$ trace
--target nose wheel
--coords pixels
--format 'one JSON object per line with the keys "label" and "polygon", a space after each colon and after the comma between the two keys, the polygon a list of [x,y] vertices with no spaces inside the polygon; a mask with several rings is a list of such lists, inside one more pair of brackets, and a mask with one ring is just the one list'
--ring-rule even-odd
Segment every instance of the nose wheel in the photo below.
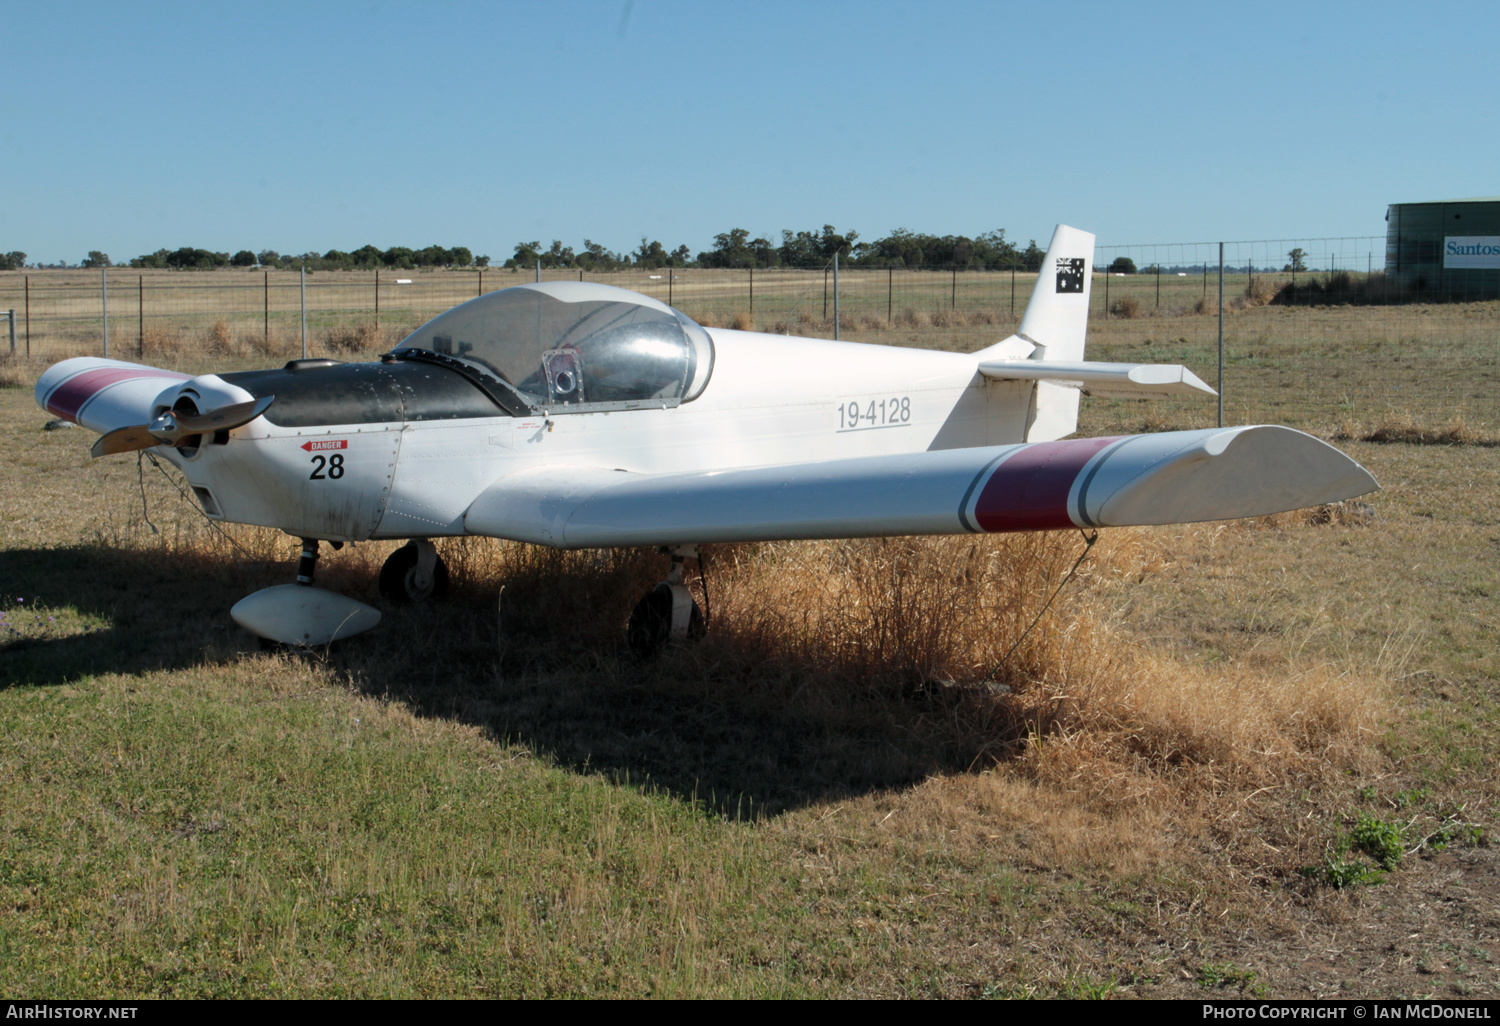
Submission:
{"label": "nose wheel", "polygon": [[448,570],[431,542],[425,539],[414,539],[391,555],[382,567],[379,578],[379,589],[382,596],[395,603],[419,602],[444,596],[448,588]]}

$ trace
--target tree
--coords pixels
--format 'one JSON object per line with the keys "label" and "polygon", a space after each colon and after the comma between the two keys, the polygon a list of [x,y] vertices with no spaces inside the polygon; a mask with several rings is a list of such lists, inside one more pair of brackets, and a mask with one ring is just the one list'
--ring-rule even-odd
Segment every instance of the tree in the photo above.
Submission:
{"label": "tree", "polygon": [[474,258],[471,250],[466,247],[459,246],[454,247],[450,250],[453,266],[466,267],[473,265]]}
{"label": "tree", "polygon": [[255,254],[247,250],[241,250],[234,254],[231,258],[230,262],[232,266],[239,267],[252,267],[256,265],[256,258]]}
{"label": "tree", "polygon": [[1306,258],[1306,254],[1304,250],[1300,248],[1295,248],[1287,253],[1290,262],[1284,267],[1284,271],[1293,272],[1307,272]]}
{"label": "tree", "polygon": [[1138,272],[1136,266],[1131,258],[1124,256],[1118,256],[1108,267],[1108,271],[1117,274],[1134,274]]}
{"label": "tree", "polygon": [[27,254],[20,251],[11,251],[0,256],[0,269],[7,270],[14,270],[24,268]]}
{"label": "tree", "polygon": [[87,268],[107,268],[113,266],[108,255],[100,251],[90,251],[85,259],[80,266]]}
{"label": "tree", "polygon": [[749,244],[749,232],[741,228],[735,228],[715,236],[713,250],[699,255],[699,265],[716,268],[729,268],[755,266],[755,259]]}
{"label": "tree", "polygon": [[574,266],[574,252],[571,247],[564,247],[560,240],[553,239],[550,248],[540,256],[544,267],[553,268],[564,268]]}
{"label": "tree", "polygon": [[478,255],[474,261],[475,265],[480,268],[486,268],[490,265],[491,259],[488,255]]}
{"label": "tree", "polygon": [[1031,239],[1025,251],[1021,255],[1024,267],[1028,271],[1039,271],[1045,258],[1045,251],[1037,246],[1035,239]]}
{"label": "tree", "polygon": [[379,268],[384,262],[382,251],[371,244],[367,244],[349,254],[355,267],[370,269]]}
{"label": "tree", "polygon": [[391,247],[382,253],[382,261],[387,267],[398,268],[411,268],[415,266],[415,253],[408,247]]}
{"label": "tree", "polygon": [[276,251],[268,249],[257,254],[257,261],[262,267],[273,268],[280,268],[282,261],[282,256]]}
{"label": "tree", "polygon": [[637,266],[648,268],[659,268],[667,265],[671,259],[659,241],[648,241],[646,237],[642,237],[640,247],[632,256]]}
{"label": "tree", "polygon": [[618,253],[607,249],[602,245],[589,239],[584,239],[584,251],[578,255],[577,262],[579,266],[592,270],[613,270],[618,268],[626,262]]}
{"label": "tree", "polygon": [[229,262],[228,254],[208,251],[192,247],[183,247],[164,255],[165,266],[182,269],[208,269],[219,266],[226,266]]}
{"label": "tree", "polygon": [[535,266],[540,257],[540,250],[541,244],[538,239],[528,242],[517,243],[514,249],[514,256],[505,264],[509,267],[526,268]]}

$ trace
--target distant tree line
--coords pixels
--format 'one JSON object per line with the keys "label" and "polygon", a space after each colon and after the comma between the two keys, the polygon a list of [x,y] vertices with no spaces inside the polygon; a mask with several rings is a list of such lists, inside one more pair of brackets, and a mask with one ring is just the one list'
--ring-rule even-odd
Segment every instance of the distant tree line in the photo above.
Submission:
{"label": "distant tree line", "polygon": [[129,266],[139,268],[210,269],[221,267],[306,268],[310,270],[391,269],[411,269],[421,267],[485,267],[490,263],[487,256],[475,257],[469,248],[461,246],[450,248],[434,245],[418,250],[405,247],[392,247],[383,251],[370,244],[350,252],[333,249],[321,254],[312,251],[298,255],[284,255],[269,249],[257,253],[243,249],[232,255],[185,246],[174,251],[163,249],[131,259]]}
{"label": "distant tree line", "polygon": [[909,267],[939,265],[994,270],[1013,269],[1038,270],[1046,253],[1032,240],[1024,250],[1007,240],[1003,228],[971,237],[962,235],[935,236],[899,228],[882,238],[866,242],[855,231],[839,232],[834,226],[825,224],[819,231],[782,231],[779,245],[764,237],[751,239],[747,231],[737,228],[715,236],[713,249],[697,255],[697,267],[796,268],[821,267],[831,263],[836,252],[846,264],[867,267]]}
{"label": "distant tree line", "polygon": [[[845,264],[863,267],[914,267],[935,265],[988,270],[1039,270],[1045,254],[1033,238],[1024,249],[1007,239],[1004,228],[974,235],[930,235],[899,227],[882,238],[864,242],[856,231],[841,232],[827,223],[821,229],[806,231],[782,230],[779,243],[737,227],[714,236],[713,247],[694,255],[686,244],[670,250],[659,241],[643,237],[637,250],[620,254],[586,238],[579,251],[554,239],[546,249],[539,240],[517,243],[503,267],[518,271],[532,268],[607,271],[625,268],[816,268],[830,265],[836,253]],[[274,250],[219,252],[191,247],[163,249],[128,260],[131,268],[210,269],[223,267],[328,270],[490,267],[490,256],[474,254],[467,246],[381,249],[367,244],[350,252],[338,250],[284,255]],[[79,267],[114,267],[106,253],[91,250]],[[25,267],[25,253],[0,254],[0,270]]]}

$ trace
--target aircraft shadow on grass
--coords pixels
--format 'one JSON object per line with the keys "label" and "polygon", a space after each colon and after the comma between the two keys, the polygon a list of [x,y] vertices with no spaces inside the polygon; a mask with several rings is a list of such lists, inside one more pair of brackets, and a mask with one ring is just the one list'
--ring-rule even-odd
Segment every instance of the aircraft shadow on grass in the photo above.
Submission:
{"label": "aircraft shadow on grass", "polygon": [[[534,751],[560,767],[654,790],[732,818],[756,818],[823,801],[909,785],[936,773],[963,771],[975,759],[971,743],[923,727],[943,718],[932,696],[830,692],[807,701],[810,684],[778,690],[774,668],[758,682],[707,679],[682,668],[635,662],[630,656],[559,634],[555,640],[535,634],[500,659],[494,601],[460,595],[426,605],[386,608],[382,628],[300,657],[324,660],[363,694],[401,702],[419,716],[449,719],[483,727],[498,740]],[[260,650],[261,644],[230,621],[227,609],[252,585],[286,579],[291,565],[218,560],[208,572],[159,553],[83,546],[0,551],[0,598],[75,610],[108,626],[68,636],[0,638],[0,690],[61,685],[101,674],[139,674],[232,663]]]}

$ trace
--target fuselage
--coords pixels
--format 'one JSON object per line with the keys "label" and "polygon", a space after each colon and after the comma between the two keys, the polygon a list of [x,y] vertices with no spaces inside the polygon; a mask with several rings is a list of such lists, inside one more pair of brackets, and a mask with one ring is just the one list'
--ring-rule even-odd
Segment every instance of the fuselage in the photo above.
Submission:
{"label": "fuselage", "polygon": [[278,528],[298,536],[342,540],[463,535],[465,512],[480,492],[511,473],[553,464],[653,473],[785,464],[1020,441],[1024,435],[1029,387],[982,378],[971,355],[714,329],[712,376],[697,398],[678,404],[597,410],[559,405],[516,416],[500,408],[461,375],[440,365],[408,363],[310,366],[191,379],[156,399],[162,407],[184,392],[202,407],[277,395],[266,416],[217,440],[163,452],[183,471],[210,517]]}

